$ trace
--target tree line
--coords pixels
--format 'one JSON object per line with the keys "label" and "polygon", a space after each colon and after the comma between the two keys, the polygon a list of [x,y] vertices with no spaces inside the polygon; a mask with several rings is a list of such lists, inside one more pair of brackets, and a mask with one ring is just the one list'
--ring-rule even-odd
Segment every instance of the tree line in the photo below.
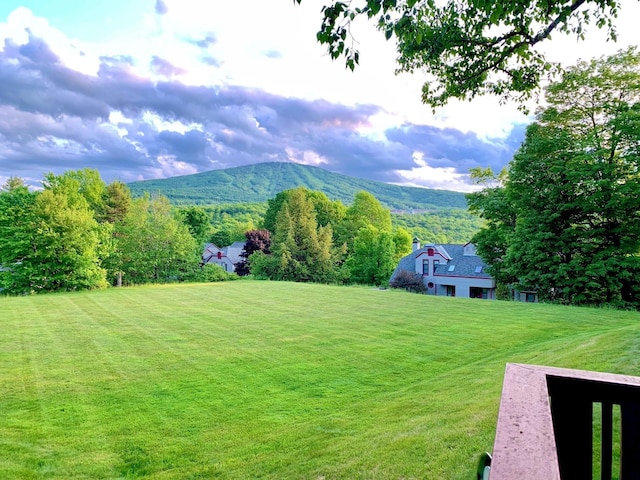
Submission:
{"label": "tree line", "polygon": [[200,269],[201,244],[203,231],[192,230],[198,223],[183,212],[174,210],[165,197],[144,197],[133,199],[126,184],[118,181],[106,185],[95,170],[86,169],[77,171],[68,171],[61,175],[46,174],[41,190],[29,190],[20,178],[11,178],[0,190],[0,288],[4,294],[22,294],[102,288],[112,284],[136,284],[229,278],[222,270],[212,265]]}
{"label": "tree line", "polygon": [[356,194],[352,205],[346,207],[342,202],[330,200],[324,193],[301,188],[282,191],[269,201],[263,222],[263,230],[246,232],[247,245],[243,254],[245,260],[240,267],[240,273],[249,272],[259,278],[267,278],[275,280],[303,281],[329,283],[358,283],[376,285],[386,285],[399,259],[411,251],[412,237],[405,229],[392,226],[391,213],[370,193],[362,191]]}
{"label": "tree line", "polygon": [[[346,283],[386,284],[398,260],[411,250],[411,236],[405,229],[392,226],[390,211],[367,192],[358,192],[351,207],[329,199],[324,193],[300,188],[281,192],[268,202],[266,210],[254,204],[248,214],[238,216],[232,207],[213,212],[198,206],[174,208],[163,195],[133,198],[127,186],[118,180],[107,185],[96,170],[86,169],[45,175],[41,190],[30,190],[20,178],[11,178],[0,190],[0,288],[4,294],[23,294],[103,288],[110,285],[134,285],[165,282],[218,280],[232,278],[215,265],[201,265],[202,247],[207,240],[214,240],[223,247],[242,236],[247,242],[244,260],[238,267],[238,274],[281,280]],[[232,227],[232,232],[212,228],[212,221],[218,220],[218,228]]]}

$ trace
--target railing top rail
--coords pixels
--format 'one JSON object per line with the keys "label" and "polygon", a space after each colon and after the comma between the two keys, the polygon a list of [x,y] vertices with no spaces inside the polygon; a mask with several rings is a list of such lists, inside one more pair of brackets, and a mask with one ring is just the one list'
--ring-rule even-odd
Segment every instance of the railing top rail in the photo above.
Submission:
{"label": "railing top rail", "polygon": [[[591,401],[599,401],[600,397],[610,400],[614,397],[624,400],[631,398],[635,401],[640,400],[640,378],[630,376],[551,367],[519,364],[507,364],[505,373],[489,480],[560,480],[559,465],[550,402],[549,383],[561,386],[559,392],[584,396],[587,391]],[[569,388],[563,388],[566,382]]]}

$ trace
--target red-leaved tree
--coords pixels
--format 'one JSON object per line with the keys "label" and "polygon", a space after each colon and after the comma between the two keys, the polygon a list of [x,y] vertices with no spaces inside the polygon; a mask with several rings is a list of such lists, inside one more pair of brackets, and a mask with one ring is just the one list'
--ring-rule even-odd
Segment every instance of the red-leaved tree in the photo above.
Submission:
{"label": "red-leaved tree", "polygon": [[270,232],[267,230],[250,230],[245,233],[246,241],[245,246],[240,255],[243,259],[236,266],[236,273],[241,276],[248,275],[250,274],[250,269],[249,258],[255,251],[261,251],[267,254],[272,253],[270,249],[271,245]]}

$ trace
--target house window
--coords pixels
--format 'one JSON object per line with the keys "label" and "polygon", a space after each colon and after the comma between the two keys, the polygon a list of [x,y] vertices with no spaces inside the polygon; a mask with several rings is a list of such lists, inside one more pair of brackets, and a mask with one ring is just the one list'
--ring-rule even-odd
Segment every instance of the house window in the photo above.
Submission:
{"label": "house window", "polygon": [[423,260],[422,268],[422,272],[424,275],[428,275],[429,273],[429,260],[425,260],[427,259]]}
{"label": "house window", "polygon": [[446,296],[456,297],[455,296],[455,286],[451,285],[446,285]]}
{"label": "house window", "polygon": [[448,272],[453,272],[455,269],[455,265],[450,265],[448,269]]}
{"label": "house window", "polygon": [[437,265],[439,265],[439,260],[433,260],[433,275],[435,275]]}
{"label": "house window", "polygon": [[482,273],[483,267],[484,266],[476,266],[475,269],[474,273],[478,274],[481,273]]}
{"label": "house window", "polygon": [[489,297],[489,289],[485,288],[475,287],[470,287],[470,298],[488,299]]}
{"label": "house window", "polygon": [[427,250],[428,256],[434,256],[434,250],[433,248],[430,248]]}
{"label": "house window", "polygon": [[527,292],[526,294],[525,301],[528,302],[536,302],[536,295],[535,293]]}

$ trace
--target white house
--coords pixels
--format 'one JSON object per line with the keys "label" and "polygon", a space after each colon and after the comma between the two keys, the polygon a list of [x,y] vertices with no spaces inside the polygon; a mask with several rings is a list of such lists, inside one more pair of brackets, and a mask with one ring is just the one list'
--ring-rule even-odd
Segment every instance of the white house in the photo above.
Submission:
{"label": "white house", "polygon": [[402,258],[391,277],[391,282],[400,271],[407,271],[421,275],[428,294],[436,295],[455,296],[468,298],[495,299],[495,281],[486,271],[487,266],[476,253],[475,245],[468,243],[464,245],[456,244],[427,244],[421,248],[418,240],[414,239],[412,253]]}
{"label": "white house", "polygon": [[202,264],[213,263],[221,266],[226,272],[235,272],[235,265],[243,259],[239,256],[243,250],[246,242],[237,241],[230,245],[222,248],[217,247],[215,244],[211,243],[206,244],[202,256]]}

